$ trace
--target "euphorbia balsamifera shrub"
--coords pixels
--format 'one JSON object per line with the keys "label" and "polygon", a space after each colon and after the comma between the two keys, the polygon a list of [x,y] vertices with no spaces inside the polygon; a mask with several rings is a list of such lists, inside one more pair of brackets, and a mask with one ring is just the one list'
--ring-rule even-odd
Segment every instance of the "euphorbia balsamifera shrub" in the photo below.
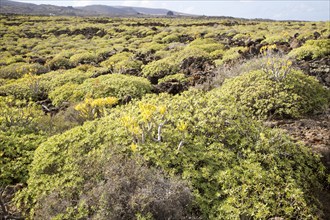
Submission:
{"label": "euphorbia balsamifera shrub", "polygon": [[101,65],[102,66],[109,68],[111,72],[116,73],[126,73],[130,71],[139,71],[142,64],[142,62],[137,60],[134,58],[134,54],[130,52],[121,52],[123,53],[118,53],[112,56],[108,59],[102,62]]}
{"label": "euphorbia balsamifera shrub", "polygon": [[[95,98],[105,98],[111,96],[115,97],[119,99],[123,99],[129,96],[132,98],[141,97],[145,94],[150,92],[151,88],[151,85],[147,79],[140,77],[118,74],[112,74],[108,75],[103,75],[96,78],[91,78],[86,80],[81,84],[77,86],[74,84],[67,84],[54,90],[54,92],[50,94],[56,99],[56,104],[63,103],[64,101],[68,101],[75,102],[82,101],[86,98],[90,97]],[[58,96],[55,98],[55,94],[60,94],[61,89],[63,92],[63,89],[73,89],[66,92],[62,99]]]}
{"label": "euphorbia balsamifera shrub", "polygon": [[93,64],[97,63],[98,59],[97,55],[95,53],[91,52],[82,52],[84,53],[79,53],[74,55],[70,57],[70,61],[73,66],[77,66],[79,64]]}
{"label": "euphorbia balsamifera shrub", "polygon": [[39,126],[43,113],[36,105],[31,102],[28,102],[24,100],[16,100],[12,97],[0,97],[0,176],[0,187],[4,187],[5,184],[23,183],[27,180],[28,166],[32,160],[34,151],[37,147],[45,138],[45,137]]}
{"label": "euphorbia balsamifera shrub", "polygon": [[289,56],[296,58],[298,60],[307,60],[325,57],[329,55],[330,55],[330,43],[329,39],[323,39],[319,40],[308,40],[303,46],[293,49],[289,54]]}
{"label": "euphorbia balsamifera shrub", "polygon": [[260,119],[279,118],[298,118],[308,114],[325,110],[329,105],[330,95],[329,90],[323,87],[314,77],[308,76],[297,70],[290,70],[286,76],[282,76],[278,78],[274,75],[261,70],[256,70],[231,79],[226,80],[223,86],[213,92],[218,94],[220,99],[223,99],[223,103],[230,103],[233,107],[236,106],[253,115],[253,117]]}
{"label": "euphorbia balsamifera shrub", "polygon": [[[113,109],[110,115],[95,121],[87,122],[82,126],[74,128],[60,135],[54,136],[40,145],[36,151],[29,175],[28,186],[16,197],[32,219],[38,210],[48,210],[44,205],[45,197],[52,197],[53,191],[66,198],[76,198],[80,203],[67,203],[63,215],[70,214],[68,218],[74,218],[83,212],[84,218],[93,215],[92,210],[100,210],[103,206],[99,203],[91,210],[86,208],[86,202],[81,201],[79,196],[86,185],[96,186],[104,184],[104,178],[96,171],[101,171],[104,166],[103,161],[112,160],[106,150],[112,149],[117,154],[129,157],[140,155],[146,160],[149,166],[162,168],[167,174],[179,176],[191,185],[198,214],[205,219],[238,219],[243,217],[261,219],[276,217],[304,219],[319,215],[317,202],[313,195],[313,190],[319,187],[324,177],[324,169],[319,159],[309,148],[293,142],[280,131],[267,128],[236,110],[222,103],[217,94],[212,92],[206,93],[190,91],[177,96],[161,95],[147,95],[141,100]],[[94,166],[94,173],[85,168]]]}
{"label": "euphorbia balsamifera shrub", "polygon": [[153,78],[159,79],[167,75],[175,74],[179,69],[179,64],[174,57],[168,57],[155,61],[151,62],[146,65],[142,67],[142,73],[144,77]]}
{"label": "euphorbia balsamifera shrub", "polygon": [[83,82],[85,79],[89,78],[95,74],[96,68],[92,68],[88,65],[83,65],[73,69],[67,70],[62,70],[52,71],[42,75],[38,76],[31,74],[27,74],[23,77],[19,79],[14,81],[10,81],[0,87],[0,91],[5,95],[12,95],[20,99],[36,99],[39,97],[45,98],[48,93],[58,88],[67,83],[79,84]]}
{"label": "euphorbia balsamifera shrub", "polygon": [[220,50],[224,50],[224,45],[219,43],[216,41],[212,39],[203,39],[200,38],[196,39],[189,44],[188,47],[201,49],[202,50],[208,53],[215,52],[213,51]]}
{"label": "euphorbia balsamifera shrub", "polygon": [[48,72],[48,68],[45,67],[39,64],[29,64],[21,62],[17,63],[14,63],[7,66],[3,67],[0,68],[0,78],[9,79],[17,79],[21,77],[26,74],[35,74],[37,75],[42,74]]}

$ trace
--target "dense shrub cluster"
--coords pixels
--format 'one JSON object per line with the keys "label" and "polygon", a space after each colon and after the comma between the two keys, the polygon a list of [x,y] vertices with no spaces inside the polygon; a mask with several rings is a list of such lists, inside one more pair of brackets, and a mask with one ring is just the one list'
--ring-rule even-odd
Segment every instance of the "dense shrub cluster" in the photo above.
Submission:
{"label": "dense shrub cluster", "polygon": [[330,95],[328,89],[323,88],[315,78],[306,75],[299,71],[293,70],[284,78],[280,81],[275,80],[272,75],[261,70],[244,74],[229,80],[224,83],[222,87],[216,91],[224,102],[230,103],[241,108],[245,111],[250,113],[256,118],[262,119],[273,118],[297,118],[317,111],[322,112],[329,106]]}
{"label": "dense shrub cluster", "polygon": [[289,56],[293,57],[299,60],[307,60],[325,57],[329,55],[330,55],[330,43],[328,39],[324,39],[320,40],[309,40],[302,46],[293,50],[289,53]]}
{"label": "dense shrub cluster", "polygon": [[21,77],[25,75],[26,74],[34,74],[38,75],[41,74],[48,72],[48,69],[45,67],[39,64],[29,64],[22,62],[17,62],[19,63],[14,63],[5,67],[2,67],[0,70],[0,78],[8,79],[6,78],[12,79],[16,79]]}
{"label": "dense shrub cluster", "polygon": [[[297,64],[324,75],[329,49],[329,22],[273,22],[254,20],[207,18],[101,18],[17,16],[0,15],[0,192],[9,184],[23,183],[24,189],[15,196],[16,208],[28,219],[274,219],[278,217],[288,219],[312,219],[323,218],[315,192],[323,187],[326,172],[319,159],[310,149],[295,142],[281,131],[264,127],[261,120],[268,119],[297,118],[327,110],[330,102],[329,90],[325,89],[314,79],[292,68]],[[0,198],[0,216],[9,204]]]}
{"label": "dense shrub cluster", "polygon": [[34,151],[37,147],[45,138],[41,131],[39,124],[41,120],[42,114],[41,110],[33,103],[22,100],[16,100],[12,97],[0,97],[0,153],[1,157],[0,162],[0,187],[4,187],[7,184],[13,184],[26,181],[28,176],[27,174],[28,170],[27,169],[33,158]]}
{"label": "dense shrub cluster", "polygon": [[[18,197],[32,213],[42,204],[44,195],[52,197],[51,192],[56,190],[61,194],[76,195],[89,180],[86,176],[89,172],[81,172],[86,168],[86,164],[95,163],[93,169],[98,170],[104,165],[94,162],[96,157],[99,161],[105,149],[113,149],[125,155],[143,155],[149,164],[163,169],[169,173],[177,175],[191,183],[195,198],[203,218],[238,218],[244,216],[255,218],[268,218],[278,216],[290,218],[309,218],[317,213],[317,208],[309,204],[315,204],[315,199],[311,190],[318,187],[324,170],[318,159],[308,148],[294,143],[281,132],[265,128],[258,123],[247,118],[220,102],[218,96],[211,93],[189,92],[177,97],[172,97],[165,95],[157,96],[148,96],[139,102],[113,110],[110,115],[98,121],[90,122],[47,140],[37,149],[30,173],[31,177],[28,181],[29,186]],[[84,209],[84,204],[73,204],[69,203],[64,214],[69,210],[78,210],[81,205],[86,216],[91,214]],[[99,177],[96,181],[101,185],[104,179]],[[73,217],[79,214],[71,213]],[[299,166],[299,172],[295,171]]]}

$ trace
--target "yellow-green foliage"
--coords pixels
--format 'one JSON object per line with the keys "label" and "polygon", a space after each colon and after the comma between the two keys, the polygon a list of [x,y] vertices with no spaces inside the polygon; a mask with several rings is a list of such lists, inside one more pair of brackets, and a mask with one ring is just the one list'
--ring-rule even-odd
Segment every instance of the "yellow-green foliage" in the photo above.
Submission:
{"label": "yellow-green foliage", "polygon": [[146,54],[151,52],[156,53],[154,52],[160,51],[164,49],[165,49],[166,46],[165,45],[153,42],[147,42],[149,43],[144,43],[140,45],[139,44],[138,52],[143,53],[141,54]]}
{"label": "yellow-green foliage", "polygon": [[120,52],[122,53],[118,53],[112,56],[108,59],[107,60],[102,62],[101,65],[102,66],[109,68],[112,72],[117,73],[124,73],[128,70],[132,69],[139,70],[142,64],[142,62],[134,59],[134,54],[130,52]]}
{"label": "yellow-green foliage", "polygon": [[[319,160],[308,148],[292,142],[288,137],[279,131],[266,128],[221,102],[217,94],[191,91],[172,97],[168,95],[148,96],[137,102],[114,109],[109,115],[99,120],[86,123],[62,134],[50,138],[39,146],[35,153],[35,158],[32,164],[27,187],[16,197],[32,217],[35,210],[43,206],[43,198],[55,191],[59,194],[58,201],[73,201],[81,192],[82,186],[103,184],[104,178],[99,174],[107,160],[112,160],[105,154],[110,150],[129,157],[142,155],[150,166],[160,167],[168,173],[178,175],[190,183],[202,219],[239,219],[243,214],[251,218],[268,219],[275,216],[292,219],[293,218],[306,219],[317,215],[313,193],[309,190],[320,185],[320,181],[324,176],[324,169]],[[65,214],[68,209],[77,210],[81,204],[74,202],[69,202],[65,210],[57,210],[57,214]],[[84,209],[86,217],[93,215],[93,210],[101,208],[86,204]],[[69,218],[75,218],[80,214],[74,211]]]}
{"label": "yellow-green foliage", "polygon": [[69,58],[66,57],[62,55],[58,55],[56,56],[47,62],[46,64],[49,68],[53,70],[60,69],[67,69],[71,67],[72,66],[70,61]]}
{"label": "yellow-green foliage", "polygon": [[40,131],[40,124],[43,113],[34,103],[23,100],[16,100],[12,97],[8,96],[9,97],[0,97],[0,159],[0,187],[4,187],[7,184],[14,184],[20,182],[25,182],[27,179],[27,169],[32,160],[34,151],[40,142],[44,140],[44,137]]}
{"label": "yellow-green foliage", "polygon": [[109,108],[118,103],[118,99],[114,97],[108,97],[106,98],[101,98],[95,99],[87,98],[82,102],[78,104],[75,106],[75,110],[78,111],[80,116],[86,120],[91,120],[105,116],[107,114],[106,109]]}
{"label": "yellow-green foliage", "polygon": [[79,64],[91,64],[96,63],[98,58],[96,54],[92,52],[85,52],[83,53],[79,53],[74,55],[70,57],[70,62],[73,64],[71,65],[77,66]]}
{"label": "yellow-green foliage", "polygon": [[17,63],[14,63],[4,67],[1,67],[0,72],[0,78],[5,78],[15,79],[19,78],[28,73],[32,74],[36,74],[38,75],[44,73],[45,73],[49,70],[47,68],[39,64],[29,64],[21,62]]}
{"label": "yellow-green foliage", "polygon": [[133,98],[137,97],[141,97],[147,93],[151,91],[151,86],[148,80],[144,78],[119,74],[112,74],[96,77],[98,78],[88,79],[78,86],[72,85],[68,85],[63,88],[59,88],[53,92],[56,93],[51,95],[54,96],[62,91],[66,89],[74,89],[66,92],[67,96],[63,96],[63,100],[61,97],[56,97],[56,103],[62,103],[65,101],[73,101],[71,102],[83,101],[84,99],[89,97],[94,98],[104,98],[112,96],[123,99],[129,96]]}
{"label": "yellow-green foliage", "polygon": [[198,48],[208,53],[210,53],[217,50],[222,50],[224,49],[224,45],[219,43],[214,40],[207,38],[209,39],[203,39],[197,38],[199,39],[196,39],[189,44],[188,47],[193,47]]}
{"label": "yellow-green foliage", "polygon": [[[276,217],[287,219],[304,219],[323,218],[314,192],[327,181],[320,160],[310,149],[293,141],[281,131],[264,127],[258,119],[292,117],[297,117],[327,108],[329,104],[329,90],[324,89],[312,78],[292,69],[288,60],[270,56],[260,59],[251,59],[248,66],[237,65],[254,54],[248,52],[246,47],[232,46],[261,42],[265,44],[285,42],[300,34],[297,39],[307,43],[289,54],[298,59],[323,58],[329,56],[329,22],[270,22],[255,20],[207,18],[171,18],[157,17],[127,18],[0,15],[0,189],[9,184],[23,183],[24,189],[15,197],[19,208],[27,219],[233,219],[268,219]],[[177,80],[185,86],[190,85],[182,72],[189,72],[194,82],[206,80],[209,88],[213,87],[209,81],[211,75],[220,73],[219,86],[227,77],[240,76],[227,82],[220,88],[207,92],[192,90],[173,96],[167,94],[149,95],[154,90],[149,82],[159,83]],[[51,115],[45,115],[35,103],[41,103],[53,110]],[[215,61],[222,68],[197,71],[199,67],[211,65]],[[199,62],[186,68],[189,62],[182,63],[186,60]],[[105,30],[105,35],[100,38],[98,30]],[[58,112],[49,104],[49,100],[58,107]],[[9,211],[16,209],[10,204]]]}
{"label": "yellow-green foliage", "polygon": [[71,100],[71,96],[72,98],[74,94],[74,92],[78,86],[78,84],[70,82],[67,83],[61,86],[56,87],[55,89],[50,92],[49,92],[48,96],[52,101],[52,103],[56,106],[60,106],[64,103],[62,102],[72,102],[75,100]]}
{"label": "yellow-green foliage", "polygon": [[188,80],[183,73],[176,73],[178,74],[170,75],[166,76],[158,81],[158,83],[161,83],[175,80],[176,81],[180,82],[184,82]]}
{"label": "yellow-green foliage", "polygon": [[44,97],[48,92],[52,91],[65,84],[69,82],[73,83],[78,84],[82,83],[85,79],[90,78],[94,73],[94,69],[88,70],[83,68],[87,66],[82,65],[82,66],[72,69],[66,71],[64,70],[60,70],[49,72],[40,76],[36,76],[32,74],[28,74],[24,75],[24,77],[14,81],[9,82],[4,85],[0,87],[0,91],[4,91],[5,95],[12,95],[20,99],[30,99],[30,98],[34,99],[40,97]]}
{"label": "yellow-green foliage", "polygon": [[218,67],[224,63],[237,60],[238,59],[241,57],[241,53],[246,51],[249,48],[241,47],[233,47],[225,51],[223,55],[222,60],[217,62]]}
{"label": "yellow-green foliage", "polygon": [[310,76],[305,75],[300,71],[292,70],[281,80],[277,80],[272,73],[268,73],[260,70],[247,73],[226,81],[223,86],[213,92],[220,94],[219,97],[225,100],[224,102],[229,103],[242,109],[247,112],[252,114],[254,118],[265,119],[274,117],[277,118],[298,118],[304,115],[318,111],[322,111],[328,107],[330,95],[329,90],[322,87],[316,79]]}
{"label": "yellow-green foliage", "polygon": [[330,55],[330,40],[328,39],[323,39],[321,40],[309,40],[302,46],[298,48],[292,50],[289,54],[289,56],[293,57],[299,60],[308,59],[312,59],[321,58]]}
{"label": "yellow-green foliage", "polygon": [[179,41],[179,38],[177,34],[171,34],[169,35],[168,35],[162,39],[162,42],[167,43],[175,42]]}
{"label": "yellow-green foliage", "polygon": [[169,75],[173,74],[177,72],[179,68],[178,64],[175,60],[175,59],[171,57],[167,57],[147,64],[148,65],[143,66],[142,71],[143,76],[146,77],[154,77],[161,78],[167,75]]}
{"label": "yellow-green foliage", "polygon": [[185,58],[194,57],[201,57],[210,58],[210,53],[209,53],[198,47],[187,47],[173,55],[174,56],[176,56],[176,62],[179,62],[185,59]]}

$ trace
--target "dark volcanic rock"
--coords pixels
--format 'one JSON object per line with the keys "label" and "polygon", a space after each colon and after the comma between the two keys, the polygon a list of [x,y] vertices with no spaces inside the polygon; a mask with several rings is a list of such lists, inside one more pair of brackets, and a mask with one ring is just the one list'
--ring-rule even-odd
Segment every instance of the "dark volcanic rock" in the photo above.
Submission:
{"label": "dark volcanic rock", "polygon": [[301,69],[307,74],[313,76],[314,76],[324,85],[328,87],[330,87],[330,57],[324,57],[326,58],[317,59],[306,61],[299,61],[294,65],[297,67]]}
{"label": "dark volcanic rock", "polygon": [[159,94],[157,93],[162,93],[164,92],[175,95],[176,94],[183,92],[183,91],[188,89],[188,87],[187,85],[182,83],[175,80],[167,82],[164,82],[154,86],[153,88],[153,92]]}
{"label": "dark volcanic rock", "polygon": [[214,68],[215,68],[214,62],[204,57],[190,57],[183,60],[180,66],[180,68],[185,75],[191,77],[190,85],[192,85],[201,84],[205,82],[210,78],[215,76]]}

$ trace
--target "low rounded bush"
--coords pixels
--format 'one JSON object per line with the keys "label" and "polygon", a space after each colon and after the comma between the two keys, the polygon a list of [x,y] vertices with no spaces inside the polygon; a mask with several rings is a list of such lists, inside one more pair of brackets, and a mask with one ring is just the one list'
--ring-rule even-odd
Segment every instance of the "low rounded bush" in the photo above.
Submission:
{"label": "low rounded bush", "polygon": [[25,183],[28,178],[28,168],[33,159],[33,155],[35,150],[38,146],[41,143],[45,140],[45,136],[40,134],[29,133],[25,133],[21,134],[16,131],[0,131],[0,187],[4,187],[6,185],[21,183]]}
{"label": "low rounded bush", "polygon": [[[81,65],[81,66],[68,70],[62,70],[52,71],[42,75],[38,76],[27,74],[23,77],[17,80],[9,82],[0,87],[0,91],[4,91],[4,95],[12,95],[20,99],[26,99],[41,100],[47,98],[47,94],[51,92],[56,89],[61,90],[60,87],[65,84],[70,82],[76,84],[81,84],[85,80],[89,78],[95,74],[100,74],[100,68],[96,68],[88,65]],[[64,92],[67,93],[68,91]]]}
{"label": "low rounded bush", "polygon": [[178,74],[170,75],[166,76],[158,81],[158,83],[160,83],[172,81],[174,80],[180,82],[184,82],[188,80],[183,73],[176,73]]}
{"label": "low rounded bush", "polygon": [[22,77],[23,75],[28,74],[34,74],[39,75],[48,72],[48,68],[45,67],[37,63],[32,64],[22,63],[24,62],[20,62],[18,63],[14,63],[7,66],[3,67],[0,68],[0,78],[11,79],[17,79]]}
{"label": "low rounded bush", "polygon": [[129,52],[121,52],[123,53],[118,53],[112,56],[108,59],[102,62],[101,65],[101,66],[109,68],[113,73],[126,73],[132,70],[136,71],[140,71],[142,63],[142,62],[137,60],[134,58],[134,54]]}
{"label": "low rounded bush", "polygon": [[89,52],[86,52],[82,53],[76,54],[70,57],[70,64],[71,62],[73,66],[77,66],[79,64],[90,64],[97,63],[98,59],[98,57],[95,53]]}
{"label": "low rounded bush", "polygon": [[302,46],[298,48],[293,49],[289,54],[289,56],[293,57],[299,60],[306,60],[320,58],[330,55],[330,41],[327,39],[324,39],[320,40],[309,40]]}
{"label": "low rounded bush", "polygon": [[[280,131],[263,127],[260,123],[245,116],[235,109],[227,106],[219,98],[218,94],[212,92],[206,93],[190,91],[176,96],[165,95],[147,95],[140,101],[134,101],[128,105],[116,107],[108,116],[72,129],[60,135],[53,136],[39,146],[36,151],[29,175],[28,186],[16,198],[30,217],[34,218],[39,214],[71,219],[92,217],[95,213],[116,214],[121,212],[123,201],[127,208],[127,213],[146,215],[146,211],[155,216],[151,208],[159,196],[165,198],[159,204],[162,208],[158,213],[170,213],[164,215],[175,219],[176,213],[166,200],[170,198],[176,198],[173,203],[177,202],[178,212],[189,213],[189,207],[182,208],[186,197],[185,188],[172,186],[173,182],[169,180],[169,188],[159,182],[157,174],[152,178],[139,168],[137,170],[122,159],[112,161],[113,154],[133,159],[141,155],[149,166],[160,168],[170,175],[181,176],[192,188],[195,214],[202,219],[236,219],[243,218],[268,219],[274,217],[302,219],[311,218],[318,215],[317,201],[312,190],[319,188],[325,176],[320,160],[310,149],[294,142]],[[154,191],[159,186],[165,187],[168,193],[165,197],[161,189]],[[140,190],[135,191],[131,184],[140,186]],[[55,210],[50,208],[49,204],[55,204]],[[118,193],[122,193],[123,197],[117,197]],[[119,209],[111,210],[115,206]]]}
{"label": "low rounded bush", "polygon": [[63,56],[59,55],[57,56],[56,56],[47,62],[46,64],[51,70],[64,69],[68,69],[72,67],[71,63],[69,59]]}
{"label": "low rounded bush", "polygon": [[75,89],[78,87],[78,84],[72,83],[73,82],[69,82],[61,86],[57,87],[48,94],[48,97],[52,100],[52,104],[53,104],[56,106],[60,106],[65,102],[72,102],[71,98],[74,94]]}
{"label": "low rounded bush", "polygon": [[217,65],[219,66],[224,63],[234,61],[240,58],[241,57],[241,53],[246,51],[249,48],[243,47],[233,47],[229,49],[225,51],[224,50],[223,56],[221,62],[221,64],[219,61]]}
{"label": "low rounded bush", "polygon": [[172,56],[155,61],[151,62],[144,66],[143,65],[142,72],[142,73],[144,77],[148,77],[161,78],[167,75],[170,75],[176,73],[179,69],[179,65]]}
{"label": "low rounded bush", "polygon": [[168,35],[162,39],[163,44],[164,43],[168,43],[177,42],[179,41],[179,37],[178,34],[172,34]]}
{"label": "low rounded bush", "polygon": [[6,96],[8,97],[0,97],[0,176],[0,187],[3,187],[8,184],[25,183],[28,177],[28,167],[32,160],[34,151],[41,142],[45,139],[41,131],[40,133],[39,123],[43,114],[40,108],[31,102],[28,102],[24,100],[15,100],[14,97]]}
{"label": "low rounded bush", "polygon": [[256,70],[231,79],[226,80],[224,84],[218,89],[214,91],[225,101],[223,102],[231,103],[236,106],[253,115],[253,117],[261,119],[274,118],[298,118],[311,113],[321,111],[328,107],[330,98],[329,90],[322,87],[322,86],[314,77],[308,76],[297,70],[292,70],[280,81],[276,80],[272,75],[261,70]]}
{"label": "low rounded bush", "polygon": [[[66,101],[76,102],[83,101],[84,99],[89,97],[94,98],[104,98],[112,96],[119,99],[123,99],[129,96],[132,98],[141,97],[147,93],[151,91],[151,86],[148,80],[144,78],[119,74],[111,74],[109,75],[103,75],[96,78],[91,78],[86,80],[81,84],[77,86],[73,84],[68,84],[63,87],[59,87],[55,89],[51,96],[56,100],[56,104],[62,103]],[[61,91],[66,90],[65,95],[60,95]]]}
{"label": "low rounded bush", "polygon": [[211,53],[217,50],[222,50],[224,49],[224,45],[219,43],[214,40],[209,38],[205,39],[197,38],[199,39],[196,39],[189,44],[188,47],[197,48],[202,50],[208,53]]}

